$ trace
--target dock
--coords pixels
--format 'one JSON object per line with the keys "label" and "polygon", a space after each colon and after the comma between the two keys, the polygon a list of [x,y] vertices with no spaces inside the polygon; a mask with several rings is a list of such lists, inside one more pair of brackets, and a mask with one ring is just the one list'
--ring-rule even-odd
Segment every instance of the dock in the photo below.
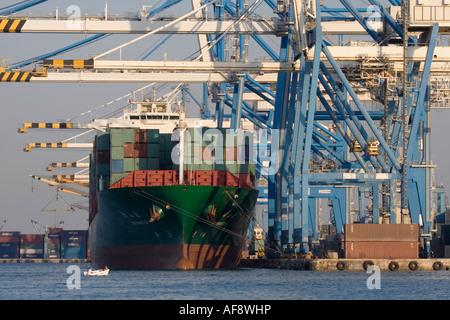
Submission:
{"label": "dock", "polygon": [[370,265],[374,265],[379,267],[381,271],[388,271],[392,272],[399,271],[450,271],[450,259],[441,258],[439,259],[241,259],[239,266],[241,268],[247,268],[282,269],[297,270],[314,271],[361,271],[365,272]]}

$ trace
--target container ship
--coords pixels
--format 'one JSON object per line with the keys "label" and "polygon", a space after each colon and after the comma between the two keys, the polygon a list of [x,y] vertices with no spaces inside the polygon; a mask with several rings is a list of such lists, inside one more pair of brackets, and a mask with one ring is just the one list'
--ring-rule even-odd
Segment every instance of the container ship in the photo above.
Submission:
{"label": "container ship", "polygon": [[225,129],[210,129],[185,119],[182,113],[170,110],[167,104],[149,100],[137,104],[137,109],[125,116],[129,121],[114,127],[109,127],[96,135],[93,151],[90,157],[90,171],[89,246],[91,261],[94,268],[107,267],[111,269],[215,269],[236,267],[239,262],[258,194],[255,184],[255,174],[256,168],[251,159],[252,137],[240,139],[240,133],[231,133]]}

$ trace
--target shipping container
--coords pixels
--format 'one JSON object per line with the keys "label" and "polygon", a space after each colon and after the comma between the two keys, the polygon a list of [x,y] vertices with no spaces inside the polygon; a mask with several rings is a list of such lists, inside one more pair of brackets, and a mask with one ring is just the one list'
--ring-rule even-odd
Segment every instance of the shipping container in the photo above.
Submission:
{"label": "shipping container", "polygon": [[450,258],[450,245],[445,245],[444,248],[444,258]]}
{"label": "shipping container", "polygon": [[418,241],[419,237],[419,229],[417,224],[345,224],[344,228],[345,232],[345,241]]}
{"label": "shipping container", "polygon": [[9,259],[15,259],[19,258],[19,254],[20,254],[19,250],[20,246],[19,247],[19,242],[15,242],[11,243],[0,243],[0,258]]}
{"label": "shipping container", "polygon": [[61,258],[64,259],[86,259],[87,257],[87,250],[84,246],[83,248],[79,247],[71,247],[69,248],[62,248],[61,251]]}
{"label": "shipping container", "polygon": [[124,143],[134,143],[135,141],[135,130],[137,129],[131,128],[122,128],[123,140]]}
{"label": "shipping container", "polygon": [[113,160],[122,160],[124,157],[124,146],[113,146],[115,147],[111,147],[110,155],[110,159]]}
{"label": "shipping container", "polygon": [[418,241],[345,241],[345,258],[357,258],[390,259],[417,259],[419,254]]}
{"label": "shipping container", "polygon": [[0,243],[20,243],[20,236],[0,236]]}
{"label": "shipping container", "polygon": [[124,167],[125,167],[124,163],[124,159],[114,159],[112,160],[111,161],[111,173],[123,173],[124,171]]}
{"label": "shipping container", "polygon": [[61,228],[48,228],[48,233],[55,234],[59,234],[61,233],[63,229]]}
{"label": "shipping container", "polygon": [[43,234],[21,234],[20,239],[21,247],[23,247],[25,245],[43,245],[45,239],[45,235]]}
{"label": "shipping container", "polygon": [[109,133],[103,132],[98,132],[96,138],[96,149],[99,150],[109,150],[110,146],[110,137]]}

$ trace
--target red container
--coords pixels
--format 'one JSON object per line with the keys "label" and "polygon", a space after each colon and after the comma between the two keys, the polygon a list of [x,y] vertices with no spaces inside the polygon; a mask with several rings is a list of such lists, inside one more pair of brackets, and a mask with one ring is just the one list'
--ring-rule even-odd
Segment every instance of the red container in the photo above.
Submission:
{"label": "red container", "polygon": [[143,129],[136,129],[135,132],[135,140],[136,142],[147,143],[147,130]]}
{"label": "red container", "polygon": [[134,143],[124,143],[124,148],[123,146],[124,152],[124,158],[134,158]]}
{"label": "red container", "polygon": [[43,244],[45,236],[46,235],[40,234],[21,234],[20,239],[20,243],[23,244]]}
{"label": "red container", "polygon": [[242,174],[238,174],[239,182],[239,186],[240,188],[244,188],[251,189],[252,182],[251,179],[251,175],[247,173],[246,174],[240,173]]}
{"label": "red container", "polygon": [[214,160],[213,151],[213,149],[214,148],[206,146],[208,147],[202,147],[202,159],[205,160]]}
{"label": "red container", "polygon": [[97,156],[96,158],[98,163],[109,163],[110,161],[110,151],[108,150],[98,150],[97,152]]}
{"label": "red container", "polygon": [[20,241],[20,237],[12,236],[0,236],[0,243],[19,243]]}
{"label": "red container", "polygon": [[224,147],[224,155],[225,161],[236,161],[237,159],[237,147]]}
{"label": "red container", "polygon": [[147,156],[147,143],[141,142],[136,142],[134,145],[134,157],[137,158],[146,158]]}
{"label": "red container", "polygon": [[232,174],[233,173],[227,172],[226,179],[226,186],[231,187],[239,187],[239,178]]}
{"label": "red container", "polygon": [[163,180],[153,179],[148,179],[147,182],[147,186],[162,186],[164,185],[164,181]]}
{"label": "red container", "polygon": [[48,233],[61,233],[63,229],[61,228],[48,228]]}
{"label": "red container", "polygon": [[419,237],[419,230],[417,224],[345,224],[345,240],[348,241],[418,241]]}
{"label": "red container", "polygon": [[345,254],[346,258],[351,258],[396,259],[417,259],[419,254],[418,243],[417,241],[373,241],[369,242],[363,241],[345,241]]}

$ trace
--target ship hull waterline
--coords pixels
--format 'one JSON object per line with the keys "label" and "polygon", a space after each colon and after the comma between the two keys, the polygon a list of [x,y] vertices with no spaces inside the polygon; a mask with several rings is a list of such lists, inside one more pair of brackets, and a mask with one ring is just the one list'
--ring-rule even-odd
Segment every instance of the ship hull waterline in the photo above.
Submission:
{"label": "ship hull waterline", "polygon": [[89,245],[92,264],[95,268],[107,267],[111,269],[222,269],[235,268],[239,263],[249,225],[258,194],[258,190],[232,187],[176,185],[172,186],[156,186],[121,188],[101,190],[98,195],[98,212],[91,222],[89,230]]}

